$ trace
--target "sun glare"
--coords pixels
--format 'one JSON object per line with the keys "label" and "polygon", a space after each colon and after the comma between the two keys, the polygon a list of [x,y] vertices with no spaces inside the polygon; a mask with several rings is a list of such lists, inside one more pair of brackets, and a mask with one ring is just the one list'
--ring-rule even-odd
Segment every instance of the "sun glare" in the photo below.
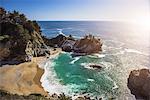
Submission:
{"label": "sun glare", "polygon": [[150,30],[150,17],[147,17],[143,18],[139,18],[133,21],[134,23],[135,24],[140,26],[142,28],[140,29]]}

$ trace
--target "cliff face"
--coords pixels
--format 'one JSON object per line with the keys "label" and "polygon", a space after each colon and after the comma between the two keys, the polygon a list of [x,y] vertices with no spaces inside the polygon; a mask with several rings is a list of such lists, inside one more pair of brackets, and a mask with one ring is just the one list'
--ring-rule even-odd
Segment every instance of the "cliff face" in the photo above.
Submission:
{"label": "cliff face", "polygon": [[10,12],[6,12],[3,8],[0,8],[0,45],[0,58],[1,64],[9,61],[9,62],[13,63],[18,62],[23,62],[27,60],[29,60],[30,56],[37,56],[42,54],[41,48],[46,48],[46,47],[42,38],[41,35],[40,27],[38,25],[36,21],[32,21],[27,19],[24,14],[21,14],[15,11],[11,13]]}
{"label": "cliff face", "polygon": [[135,70],[131,71],[131,72],[128,79],[128,87],[130,90],[132,94],[134,94],[137,99],[139,99],[150,100],[150,70],[148,69],[143,69],[139,70]]}
{"label": "cliff face", "polygon": [[85,37],[85,38],[77,40],[74,39],[71,35],[67,37],[62,35],[58,35],[57,37],[51,39],[47,39],[47,38],[41,35],[41,31],[39,26],[36,21],[34,21],[28,20],[24,14],[20,14],[20,13],[16,11],[10,12],[6,12],[5,9],[1,8],[0,9],[0,55],[0,65],[7,64],[13,64],[20,63],[26,61],[30,61],[32,57],[37,56],[45,55],[50,54],[50,53],[47,46],[46,45],[54,47],[61,47],[63,51],[72,52],[76,55],[80,55],[82,52],[82,55],[88,54],[97,53],[102,50],[101,45],[102,47],[102,42],[98,39],[91,35]]}

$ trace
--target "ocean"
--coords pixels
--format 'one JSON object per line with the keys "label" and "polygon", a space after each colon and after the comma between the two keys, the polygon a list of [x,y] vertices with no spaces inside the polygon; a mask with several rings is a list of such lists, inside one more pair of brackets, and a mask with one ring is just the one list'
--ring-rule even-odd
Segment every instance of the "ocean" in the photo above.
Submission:
{"label": "ocean", "polygon": [[[108,100],[108,98],[113,98],[116,100],[133,100],[135,99],[133,95],[131,95],[130,91],[127,87],[127,79],[131,70],[150,67],[150,30],[146,29],[143,27],[136,25],[122,22],[102,21],[38,21],[44,35],[49,38],[55,37],[59,34],[70,35],[70,34],[75,38],[81,38],[86,35],[91,34],[102,39],[103,43],[102,47],[103,51],[99,53],[91,55],[75,57],[72,57],[70,53],[63,52],[58,56],[47,61],[45,65],[46,72],[45,73],[42,80],[42,84],[45,90],[47,90],[50,94],[55,93],[64,93],[68,95],[74,96],[79,95],[88,95],[94,98],[97,97],[101,97],[105,100]],[[90,69],[87,64],[92,64],[90,63],[98,64],[104,67],[100,70]]]}

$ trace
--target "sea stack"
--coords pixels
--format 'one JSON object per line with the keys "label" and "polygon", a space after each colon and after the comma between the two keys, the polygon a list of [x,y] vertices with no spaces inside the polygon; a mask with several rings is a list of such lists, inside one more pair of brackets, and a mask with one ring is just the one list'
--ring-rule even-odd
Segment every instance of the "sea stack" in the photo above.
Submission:
{"label": "sea stack", "polygon": [[74,55],[86,55],[96,53],[100,53],[98,52],[102,51],[102,43],[101,39],[97,38],[93,37],[95,36],[89,35],[87,36],[84,37],[84,38],[77,40],[73,47],[73,51]]}
{"label": "sea stack", "polygon": [[138,70],[135,70],[131,71],[128,79],[128,87],[130,90],[132,94],[134,94],[137,99],[139,99],[150,100],[150,69],[142,69]]}

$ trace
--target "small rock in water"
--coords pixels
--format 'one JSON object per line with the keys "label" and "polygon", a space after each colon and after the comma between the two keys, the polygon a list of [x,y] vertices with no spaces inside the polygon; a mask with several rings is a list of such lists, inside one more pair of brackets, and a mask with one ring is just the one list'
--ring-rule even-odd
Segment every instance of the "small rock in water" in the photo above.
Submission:
{"label": "small rock in water", "polygon": [[96,64],[91,64],[93,65],[89,65],[89,67],[101,69],[103,68],[101,66]]}
{"label": "small rock in water", "polygon": [[85,98],[83,97],[79,97],[74,100],[85,100]]}

